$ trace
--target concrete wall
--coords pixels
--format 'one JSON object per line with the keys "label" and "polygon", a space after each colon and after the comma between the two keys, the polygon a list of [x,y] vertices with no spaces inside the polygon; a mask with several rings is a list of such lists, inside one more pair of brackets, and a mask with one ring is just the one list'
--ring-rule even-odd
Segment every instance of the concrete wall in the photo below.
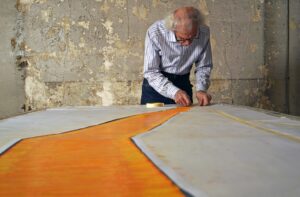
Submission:
{"label": "concrete wall", "polygon": [[0,59],[0,119],[6,117],[18,114],[24,112],[22,108],[24,104],[25,100],[24,91],[24,82],[22,79],[22,75],[24,75],[24,71],[21,64],[20,66],[16,61],[16,49],[19,48],[20,40],[11,39],[16,37],[17,32],[15,27],[17,22],[17,13],[15,7],[15,2],[10,0],[2,0],[0,10],[0,24],[1,28],[0,35],[1,42]]}
{"label": "concrete wall", "polygon": [[[128,0],[103,0],[53,1],[41,0],[32,2],[28,0],[19,2],[19,10],[26,13],[25,21],[26,25],[26,57],[29,63],[27,68],[26,83],[27,108],[37,109],[65,105],[100,105],[123,104],[138,104],[141,90],[144,39],[147,28],[155,21],[162,18],[169,12],[180,6],[191,5],[202,9],[207,17],[212,33],[211,38],[214,56],[214,70],[212,76],[212,85],[210,91],[214,96],[214,102],[223,102],[263,107],[268,105],[268,99],[265,95],[266,88],[265,71],[263,51],[264,47],[263,40],[263,16],[264,4],[261,0],[250,1],[194,0],[183,1],[179,0],[142,0],[138,1]],[[26,7],[23,3],[28,3]]]}
{"label": "concrete wall", "polygon": [[268,71],[269,72],[268,77],[269,88],[266,95],[270,98],[272,109],[276,111],[293,114],[294,115],[300,115],[300,60],[299,51],[300,53],[300,14],[299,16],[300,2],[297,0],[275,0],[277,1],[269,0],[265,0],[265,49],[266,53],[265,60]]}
{"label": "concrete wall", "polygon": [[[288,12],[288,2],[283,0],[251,0],[185,0],[80,0],[76,1],[68,0],[16,0],[16,16],[12,15],[14,7],[11,2],[5,5],[9,7],[9,13],[3,14],[7,17],[12,16],[17,17],[8,24],[15,26],[15,48],[13,52],[15,57],[10,59],[11,68],[16,68],[14,58],[18,59],[17,64],[24,73],[26,98],[25,105],[25,110],[71,105],[95,105],[138,104],[141,91],[145,31],[153,22],[164,17],[167,13],[178,7],[189,5],[200,8],[207,17],[207,22],[211,29],[211,38],[214,66],[210,91],[215,101],[273,109],[283,112],[292,111],[299,108],[290,106],[299,106],[299,82],[297,78],[299,66],[297,67],[299,46],[299,16],[297,12],[298,0],[290,0],[291,11]],[[12,79],[13,83],[22,84],[22,80]],[[288,13],[292,16],[288,26]],[[19,109],[18,104],[13,103],[14,108]],[[12,37],[7,37],[5,41],[10,41]],[[16,87],[6,91],[16,91]],[[17,73],[10,76],[18,77]],[[290,34],[287,33],[290,25]],[[9,47],[7,51],[13,51]]]}
{"label": "concrete wall", "polygon": [[268,76],[269,80],[270,88],[268,91],[268,95],[274,108],[278,111],[287,112],[287,86],[286,80],[287,66],[287,56],[288,52],[287,50],[288,46],[287,43],[288,39],[287,28],[288,27],[287,20],[288,14],[287,16],[288,4],[283,0],[274,1],[272,0],[267,0],[265,3],[265,61],[267,68],[269,72]]}
{"label": "concrete wall", "polygon": [[290,0],[289,11],[289,87],[289,93],[288,91],[289,97],[289,113],[291,114],[300,116],[300,16],[299,12],[300,8],[300,1],[298,0]]}

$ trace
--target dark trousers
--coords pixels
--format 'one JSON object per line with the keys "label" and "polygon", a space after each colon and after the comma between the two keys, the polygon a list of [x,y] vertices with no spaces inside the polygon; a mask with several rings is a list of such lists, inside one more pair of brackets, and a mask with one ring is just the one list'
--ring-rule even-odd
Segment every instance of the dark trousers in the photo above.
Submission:
{"label": "dark trousers", "polygon": [[[141,105],[148,103],[161,102],[165,104],[175,104],[175,101],[169,98],[165,97],[159,93],[153,88],[150,85],[147,80],[147,79],[144,78],[142,86]],[[190,73],[183,75],[178,75],[162,72],[162,74],[166,77],[177,87],[185,91],[189,96],[191,100],[191,102],[193,102],[192,98],[193,93],[192,92],[192,84],[191,84],[189,79]]]}

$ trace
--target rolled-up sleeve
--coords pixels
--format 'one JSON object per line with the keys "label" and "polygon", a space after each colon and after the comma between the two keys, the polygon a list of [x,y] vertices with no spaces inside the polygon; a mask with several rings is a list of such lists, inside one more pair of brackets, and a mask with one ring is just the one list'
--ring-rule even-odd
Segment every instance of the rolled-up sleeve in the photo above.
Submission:
{"label": "rolled-up sleeve", "polygon": [[146,34],[145,43],[144,65],[144,78],[146,78],[150,85],[158,92],[162,95],[169,98],[174,99],[176,93],[179,89],[162,74],[161,71],[160,67],[161,61],[161,57],[159,53],[160,50],[157,43],[159,41],[154,38],[149,35],[149,29]]}
{"label": "rolled-up sleeve", "polygon": [[196,66],[195,72],[196,78],[196,90],[199,91],[204,91],[206,92],[210,85],[210,77],[211,71],[213,67],[212,58],[211,46],[209,37],[209,33],[208,32],[207,40],[199,57],[195,64]]}

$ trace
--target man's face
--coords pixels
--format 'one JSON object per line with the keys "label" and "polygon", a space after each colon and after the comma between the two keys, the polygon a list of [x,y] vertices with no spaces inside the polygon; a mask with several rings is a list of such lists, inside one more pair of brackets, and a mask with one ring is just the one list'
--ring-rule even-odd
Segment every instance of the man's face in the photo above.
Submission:
{"label": "man's face", "polygon": [[193,40],[196,36],[197,35],[197,31],[187,32],[183,32],[175,31],[175,34],[177,42],[179,42],[182,46],[186,46],[190,45],[193,41]]}
{"label": "man's face", "polygon": [[189,29],[187,30],[186,28],[182,27],[179,25],[176,29],[175,33],[176,39],[182,46],[186,46],[190,45],[193,41],[193,40],[197,35],[197,30],[196,26],[198,25],[193,24],[191,29]]}

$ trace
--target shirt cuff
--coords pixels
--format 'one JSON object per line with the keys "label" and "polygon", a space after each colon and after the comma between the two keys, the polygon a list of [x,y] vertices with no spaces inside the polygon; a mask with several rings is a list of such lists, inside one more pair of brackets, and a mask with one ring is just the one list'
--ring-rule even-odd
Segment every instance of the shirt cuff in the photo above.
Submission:
{"label": "shirt cuff", "polygon": [[181,90],[175,86],[171,86],[168,91],[168,94],[170,98],[174,100],[175,98],[175,96],[178,90]]}
{"label": "shirt cuff", "polygon": [[206,92],[208,88],[208,87],[202,84],[197,84],[196,89],[196,91],[201,91]]}

